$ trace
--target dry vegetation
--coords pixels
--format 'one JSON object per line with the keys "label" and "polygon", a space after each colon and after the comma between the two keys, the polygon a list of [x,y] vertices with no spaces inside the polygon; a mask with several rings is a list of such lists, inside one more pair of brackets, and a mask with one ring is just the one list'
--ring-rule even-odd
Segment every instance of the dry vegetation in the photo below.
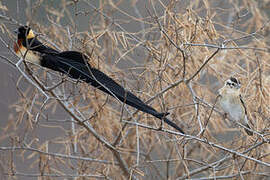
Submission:
{"label": "dry vegetation", "polygon": [[[53,1],[26,1],[26,20],[36,32],[40,33],[39,39],[60,50],[72,49],[84,52],[89,56],[90,63],[112,77],[125,87],[161,112],[170,111],[169,118],[183,128],[187,135],[182,135],[164,124],[162,130],[157,130],[161,123],[158,119],[127,106],[84,83],[76,82],[60,74],[31,65],[26,64],[15,57],[10,42],[17,39],[11,30],[24,23],[9,15],[12,9],[2,1],[1,5],[1,42],[6,51],[10,51],[10,56],[1,55],[2,66],[12,65],[20,75],[14,88],[18,89],[18,101],[9,107],[15,110],[0,132],[0,170],[3,179],[27,179],[31,178],[46,179],[66,178],[83,179],[197,179],[270,179],[269,124],[269,100],[270,82],[268,77],[270,72],[269,45],[269,3],[265,0],[257,1],[253,0],[221,1],[210,0],[178,1],[115,1],[100,0],[96,2],[83,0],[75,1],[62,0],[60,4],[54,5]],[[247,105],[252,126],[257,133],[251,137],[247,137],[243,130],[226,119],[215,102],[217,91],[230,76],[238,77],[242,83],[242,92]],[[22,2],[18,1],[17,6],[22,6]],[[80,23],[85,23],[82,29]],[[42,16],[42,21],[37,19]]]}

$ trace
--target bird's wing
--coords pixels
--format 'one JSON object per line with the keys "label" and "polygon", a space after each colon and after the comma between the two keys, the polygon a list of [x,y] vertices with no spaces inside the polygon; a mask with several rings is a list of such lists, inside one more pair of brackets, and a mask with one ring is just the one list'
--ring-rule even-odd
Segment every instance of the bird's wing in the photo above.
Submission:
{"label": "bird's wing", "polygon": [[35,37],[36,38],[28,39],[28,40],[26,43],[24,40],[23,45],[26,47],[30,47],[28,46],[32,47],[30,49],[34,51],[36,51],[40,53],[51,54],[55,54],[60,52],[52,48],[50,48],[50,47],[43,44]]}
{"label": "bird's wing", "polygon": [[90,65],[86,62],[88,61],[88,57],[84,54],[80,52],[74,51],[65,51],[58,54],[58,56],[65,58],[70,59],[74,61],[85,65]]}
{"label": "bird's wing", "polygon": [[[244,108],[245,112],[244,120],[244,124],[247,128],[251,129],[249,125],[249,122],[247,114],[247,109],[244,102],[242,97],[241,94],[239,96],[241,103]],[[246,129],[245,128],[246,133],[250,136],[254,135],[253,134],[253,132]]]}
{"label": "bird's wing", "polygon": [[240,100],[245,112],[245,115],[247,115],[247,109],[245,105],[244,101],[240,93],[239,98]]}

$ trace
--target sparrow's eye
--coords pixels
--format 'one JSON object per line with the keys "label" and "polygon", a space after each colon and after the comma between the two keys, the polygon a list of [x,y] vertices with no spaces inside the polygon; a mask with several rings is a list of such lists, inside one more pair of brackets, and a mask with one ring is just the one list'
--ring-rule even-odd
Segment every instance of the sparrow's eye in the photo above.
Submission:
{"label": "sparrow's eye", "polygon": [[240,80],[239,82],[236,78],[232,78],[232,76],[230,79],[226,81],[226,86],[227,86],[233,89],[239,89],[241,86]]}

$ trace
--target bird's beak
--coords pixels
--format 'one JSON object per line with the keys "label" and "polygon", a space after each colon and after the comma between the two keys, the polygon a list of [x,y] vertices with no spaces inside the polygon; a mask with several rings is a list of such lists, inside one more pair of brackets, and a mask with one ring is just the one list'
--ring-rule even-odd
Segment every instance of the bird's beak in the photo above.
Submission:
{"label": "bird's beak", "polygon": [[17,29],[13,31],[15,34],[18,34],[18,30]]}

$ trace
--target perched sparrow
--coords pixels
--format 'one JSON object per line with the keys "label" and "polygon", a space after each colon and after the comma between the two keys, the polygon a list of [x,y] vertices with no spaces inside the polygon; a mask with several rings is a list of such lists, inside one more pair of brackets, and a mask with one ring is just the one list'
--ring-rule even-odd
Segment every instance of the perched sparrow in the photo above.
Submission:
{"label": "perched sparrow", "polygon": [[[250,129],[250,127],[248,123],[246,107],[240,93],[241,84],[240,81],[233,77],[232,77],[226,81],[224,86],[218,91],[219,93],[219,102],[221,106],[221,107],[225,112],[225,113],[229,115],[230,119],[240,123]],[[249,136],[253,136],[253,132],[249,131],[250,130],[245,129],[246,132]]]}

